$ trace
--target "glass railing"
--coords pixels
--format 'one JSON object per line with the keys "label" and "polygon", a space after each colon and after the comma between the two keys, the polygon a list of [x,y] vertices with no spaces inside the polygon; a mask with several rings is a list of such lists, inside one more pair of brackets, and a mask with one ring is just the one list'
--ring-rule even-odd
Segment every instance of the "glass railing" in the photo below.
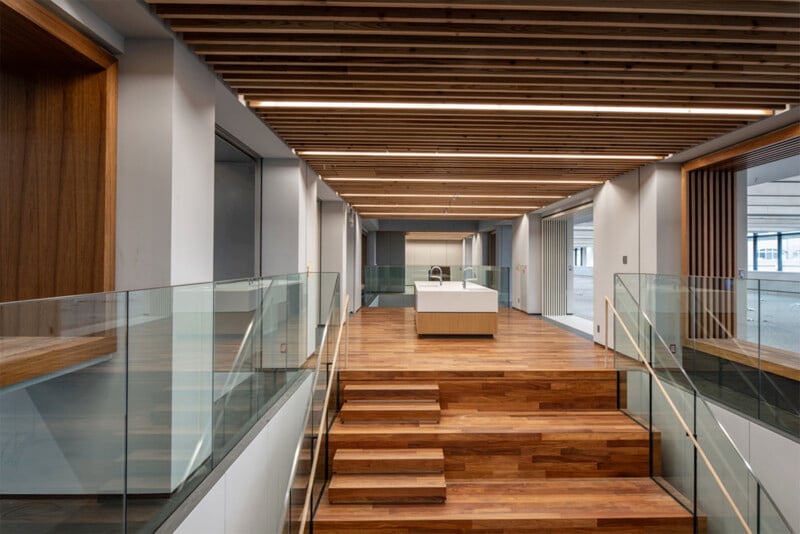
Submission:
{"label": "glass railing", "polygon": [[[791,528],[714,415],[706,399],[682,364],[677,343],[672,341],[675,331],[667,328],[685,324],[687,302],[662,297],[661,292],[648,292],[652,288],[643,276],[616,275],[612,312],[615,367],[621,374],[621,407],[649,430],[651,443],[651,476],[695,516],[697,531],[728,533],[741,532],[791,533]],[[660,279],[658,287],[663,291],[680,289],[673,279]]]}
{"label": "glass railing", "polygon": [[[342,313],[338,305],[340,296],[337,290],[332,297],[334,302],[318,351],[314,354],[315,372],[312,382],[312,392],[306,413],[305,432],[296,450],[291,480],[286,496],[285,515],[281,531],[285,534],[310,532],[314,514],[321,500],[331,473],[328,442],[330,430],[336,418],[340,406],[338,377],[340,368],[347,357],[347,315]],[[349,305],[349,294],[342,303],[342,308],[346,310]]]}
{"label": "glass railing", "polygon": [[[330,411],[330,417],[326,409],[330,385],[338,386],[338,381],[331,380],[338,372],[334,365],[340,352],[343,325],[348,315],[342,313],[342,309],[347,309],[349,302],[347,298],[342,304],[338,284],[326,286],[322,288],[321,301],[329,303],[325,308],[327,312],[319,338],[317,349],[306,362],[306,368],[313,373],[311,381],[311,393],[305,414],[304,431],[293,456],[290,480],[284,500],[284,514],[279,532],[289,534],[303,531],[302,523],[308,520],[313,511],[313,507],[320,497],[327,479],[327,455],[322,458],[322,465],[317,466],[319,450],[327,451],[327,434],[328,424],[320,424],[323,418],[331,423],[336,413],[335,408]],[[338,407],[338,389],[334,389],[331,401]]]}
{"label": "glass railing", "polygon": [[[431,270],[434,265],[409,265],[403,266],[387,265],[364,266],[362,303],[366,306],[395,307],[414,307],[414,282],[431,280]],[[443,281],[463,281],[466,275],[467,280],[489,288],[495,289],[498,293],[498,306],[503,307],[510,307],[510,267],[480,266],[441,265]],[[438,270],[434,272],[438,277]]]}
{"label": "glass railing", "polygon": [[636,300],[637,310],[648,317],[671,349],[684,370],[704,396],[788,435],[796,440],[800,438],[800,292],[800,280],[742,280],[645,274],[619,274],[619,280]]}
{"label": "glass railing", "polygon": [[0,304],[0,532],[152,532],[176,509],[293,383],[313,373],[319,335],[331,313],[331,292],[339,286],[337,273],[305,273],[250,280],[238,280]]}

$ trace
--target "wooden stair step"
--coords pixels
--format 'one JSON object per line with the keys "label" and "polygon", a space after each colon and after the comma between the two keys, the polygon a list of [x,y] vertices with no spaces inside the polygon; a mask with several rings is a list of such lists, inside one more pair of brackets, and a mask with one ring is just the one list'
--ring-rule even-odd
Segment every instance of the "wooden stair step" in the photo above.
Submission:
{"label": "wooden stair step", "polygon": [[343,395],[344,401],[385,401],[389,400],[406,401],[439,401],[439,388],[438,384],[427,383],[423,384],[419,383],[415,384],[393,384],[372,383],[368,384],[349,384],[344,387]]}
{"label": "wooden stair step", "polygon": [[403,402],[395,401],[373,402],[345,402],[340,411],[340,420],[345,423],[438,423],[441,412],[438,402]]}
{"label": "wooden stair step", "polygon": [[421,448],[419,449],[337,449],[333,459],[333,472],[338,474],[345,473],[353,474],[426,473],[444,473],[444,453],[442,448]]}
{"label": "wooden stair step", "polygon": [[[330,534],[390,532],[400,534],[413,534],[421,532],[462,532],[473,531],[485,533],[514,534],[536,532],[586,534],[593,532],[609,534],[631,533],[690,534],[694,532],[692,515],[651,479],[643,478],[521,481],[500,479],[448,481],[447,500],[439,506],[393,505],[330,504],[323,499],[315,515],[314,532]],[[706,532],[706,519],[699,517],[698,532]]]}
{"label": "wooden stair step", "polygon": [[[650,434],[620,411],[574,411],[538,413],[494,413],[442,410],[438,425],[417,425],[369,422],[360,424],[334,424],[329,435],[329,452],[331,460],[338,449],[411,449],[442,448],[445,454],[445,471],[449,480],[477,478],[532,478],[641,477],[650,475]],[[660,433],[653,434],[654,474],[660,473]]]}
{"label": "wooden stair step", "polygon": [[333,504],[426,504],[443,503],[446,498],[446,482],[443,474],[368,474],[336,474],[331,479],[328,489],[329,502]]}

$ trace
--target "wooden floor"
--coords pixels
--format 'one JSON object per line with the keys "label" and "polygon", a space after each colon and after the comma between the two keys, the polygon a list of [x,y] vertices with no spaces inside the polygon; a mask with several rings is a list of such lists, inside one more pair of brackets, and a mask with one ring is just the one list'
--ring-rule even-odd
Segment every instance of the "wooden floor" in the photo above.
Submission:
{"label": "wooden floor", "polygon": [[605,355],[603,348],[540,319],[512,309],[500,309],[498,313],[498,333],[494,336],[454,337],[444,336],[418,336],[414,328],[414,308],[363,308],[349,319],[349,354],[342,368],[349,370],[376,370],[494,371],[571,370],[613,370],[613,359],[610,353]]}
{"label": "wooden floor", "polygon": [[[346,400],[346,391],[369,391],[373,397],[388,398],[395,393],[387,385],[405,384],[423,392],[428,384],[438,385],[441,414],[438,423],[346,422],[339,418],[329,434],[331,461],[337,450],[443,450],[447,500],[441,504],[330,504],[325,496],[314,520],[314,531],[336,533],[477,532],[487,534],[539,532],[689,533],[693,531],[693,517],[648,476],[650,472],[650,440],[648,432],[617,409],[618,382],[611,355],[595,344],[533,316],[509,309],[499,310],[499,332],[493,337],[417,336],[412,308],[362,308],[349,319],[349,351],[340,374],[340,392]],[[653,441],[653,474],[660,471],[660,437],[656,434]],[[346,402],[364,402],[359,395]]]}
{"label": "wooden floor", "polygon": [[692,531],[692,519],[686,511],[649,478],[620,479],[514,480],[448,481],[447,502],[442,505],[329,504],[324,497],[314,523],[314,532],[369,534],[373,533],[466,532],[493,534],[543,532],[566,534],[572,533],[601,532],[620,534],[649,533],[672,534]]}

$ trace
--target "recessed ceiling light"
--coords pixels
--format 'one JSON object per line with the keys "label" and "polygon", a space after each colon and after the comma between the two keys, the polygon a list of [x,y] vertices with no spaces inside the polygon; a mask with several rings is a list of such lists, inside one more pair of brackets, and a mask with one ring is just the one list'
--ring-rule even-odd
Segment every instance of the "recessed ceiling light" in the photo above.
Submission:
{"label": "recessed ceiling light", "polygon": [[250,103],[253,107],[268,108],[295,108],[316,109],[329,108],[348,109],[401,110],[465,111],[552,112],[647,114],[690,114],[713,115],[739,115],[752,116],[773,115],[775,111],[768,109],[738,108],[696,108],[674,107],[620,106],[541,105],[489,104],[433,103],[393,102],[341,102],[325,101],[321,102],[309,101],[255,101]]}
{"label": "recessed ceiling light", "polygon": [[554,153],[550,154],[530,153],[479,153],[457,152],[413,152],[365,151],[307,150],[296,152],[301,156],[327,156],[368,157],[399,157],[404,158],[408,157],[423,158],[427,157],[444,158],[469,158],[512,159],[571,159],[594,160],[660,160],[663,156],[645,155],[592,154],[580,153],[576,154]]}
{"label": "recessed ceiling light", "polygon": [[562,180],[554,179],[472,179],[450,178],[397,178],[393,177],[381,178],[365,178],[343,177],[329,177],[323,179],[327,182],[397,182],[430,183],[493,184],[569,184],[589,185],[601,183],[601,180],[576,180],[566,179]]}
{"label": "recessed ceiling light", "polygon": [[420,194],[398,193],[341,193],[340,196],[344,198],[357,197],[392,198],[447,198],[460,199],[464,198],[479,199],[505,199],[509,198],[516,199],[559,199],[565,197],[562,195],[491,195],[451,193],[447,194]]}

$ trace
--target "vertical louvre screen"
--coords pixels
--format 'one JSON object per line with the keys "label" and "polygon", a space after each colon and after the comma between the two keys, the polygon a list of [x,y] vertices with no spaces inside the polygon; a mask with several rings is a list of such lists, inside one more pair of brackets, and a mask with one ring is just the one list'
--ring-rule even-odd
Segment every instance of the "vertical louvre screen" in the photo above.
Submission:
{"label": "vertical louvre screen", "polygon": [[736,274],[736,254],[735,173],[731,170],[698,169],[687,173],[686,195],[687,249],[687,266],[693,290],[690,294],[690,305],[694,310],[694,320],[690,327],[690,335],[695,338],[727,338],[735,335],[735,327],[733,281]]}
{"label": "vertical louvre screen", "polygon": [[543,298],[542,309],[543,315],[567,315],[567,284],[569,251],[567,250],[568,236],[568,221],[559,219],[546,220],[542,220],[543,247]]}

